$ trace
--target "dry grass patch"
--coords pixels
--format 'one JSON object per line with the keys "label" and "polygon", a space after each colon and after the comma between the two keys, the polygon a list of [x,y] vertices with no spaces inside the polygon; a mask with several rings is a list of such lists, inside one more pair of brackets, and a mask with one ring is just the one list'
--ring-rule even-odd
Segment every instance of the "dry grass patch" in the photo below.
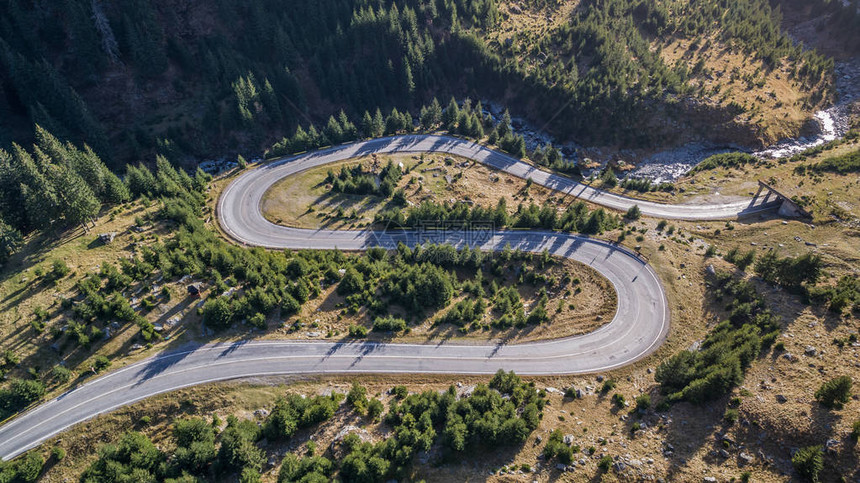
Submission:
{"label": "dry grass patch", "polygon": [[[398,154],[378,157],[381,166],[390,161],[403,164],[405,172],[397,187],[404,190],[408,204],[419,204],[425,201],[440,203],[465,202],[494,207],[502,197],[506,199],[509,213],[513,215],[519,203],[528,204],[533,202],[540,205],[551,200],[562,207],[573,202],[574,198],[560,195],[551,190],[535,185],[528,187],[525,180],[493,169],[466,158],[441,154]],[[271,222],[287,226],[305,228],[348,229],[372,226],[376,213],[391,207],[388,200],[372,195],[355,195],[331,192],[331,186],[325,183],[328,171],[336,173],[343,167],[351,168],[360,164],[369,172],[373,158],[366,156],[311,169],[280,180],[267,191],[262,202],[263,215]]]}

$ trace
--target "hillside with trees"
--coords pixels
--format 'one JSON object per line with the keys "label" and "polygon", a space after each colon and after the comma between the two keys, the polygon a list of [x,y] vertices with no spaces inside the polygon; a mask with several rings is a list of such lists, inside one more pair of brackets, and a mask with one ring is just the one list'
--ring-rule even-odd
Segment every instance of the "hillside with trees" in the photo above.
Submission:
{"label": "hillside with trees", "polygon": [[[447,0],[279,2],[275,0],[192,2],[173,0],[73,0],[50,3],[9,0],[0,27],[0,144],[30,141],[35,123],[63,139],[86,143],[113,168],[156,152],[171,158],[217,156],[228,150],[259,150],[302,124],[323,127],[330,114],[342,109],[355,120],[365,111],[398,109],[419,117],[419,107],[433,98],[470,97],[503,103],[563,138],[586,144],[620,144],[630,146],[679,140],[673,122],[690,124],[683,136],[708,133],[703,123],[734,125],[745,106],[707,100],[720,94],[696,79],[703,76],[747,76],[746,72],[718,72],[691,58],[675,60],[661,53],[671,42],[709,39],[702,45],[691,46],[704,52],[724,48],[750,58],[749,89],[763,96],[760,77],[782,68],[805,98],[801,111],[806,112],[828,99],[832,61],[794,43],[780,30],[780,13],[765,0],[686,2],[662,0],[586,0],[568,12],[558,1],[528,1],[524,6],[553,18],[545,32],[522,31],[519,38],[499,37],[518,20],[512,3],[501,0]],[[756,131],[756,121],[742,130]],[[639,126],[650,124],[647,136]]]}

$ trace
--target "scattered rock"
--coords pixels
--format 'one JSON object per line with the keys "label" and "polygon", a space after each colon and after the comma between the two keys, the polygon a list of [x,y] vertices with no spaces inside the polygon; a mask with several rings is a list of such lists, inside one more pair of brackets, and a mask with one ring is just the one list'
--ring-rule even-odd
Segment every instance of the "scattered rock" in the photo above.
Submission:
{"label": "scattered rock", "polygon": [[708,476],[710,477],[705,477],[703,478],[703,482],[708,483],[716,483],[718,480],[714,477],[712,477]]}
{"label": "scattered rock", "polygon": [[837,454],[838,452],[838,447],[840,443],[840,441],[836,439],[828,439],[825,444],[826,451],[831,454]]}
{"label": "scattered rock", "polygon": [[730,457],[730,453],[725,449],[721,449],[719,452],[719,454],[721,457],[726,459]]}
{"label": "scattered rock", "polygon": [[106,233],[98,234],[98,238],[101,243],[106,245],[112,243],[114,240],[117,234],[116,232],[110,232]]}
{"label": "scattered rock", "polygon": [[739,455],[739,461],[740,465],[744,465],[753,463],[754,458],[753,456],[748,454],[742,451]]}
{"label": "scattered rock", "polygon": [[781,394],[777,394],[775,397],[778,403],[782,404],[788,401],[788,400],[785,396]]}
{"label": "scattered rock", "polygon": [[804,350],[805,355],[810,356],[815,356],[817,353],[817,349],[811,346],[806,346]]}
{"label": "scattered rock", "polygon": [[556,469],[563,472],[566,471],[567,471],[567,465],[565,465],[560,463],[556,465]]}
{"label": "scattered rock", "polygon": [[263,419],[267,417],[269,415],[269,411],[261,408],[255,411],[254,412],[254,416],[259,419]]}

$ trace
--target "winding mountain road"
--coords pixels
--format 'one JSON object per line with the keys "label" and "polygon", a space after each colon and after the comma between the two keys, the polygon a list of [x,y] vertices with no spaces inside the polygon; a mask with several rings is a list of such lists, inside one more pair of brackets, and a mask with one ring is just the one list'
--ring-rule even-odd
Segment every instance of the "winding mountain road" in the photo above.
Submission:
{"label": "winding mountain road", "polygon": [[272,248],[302,248],[360,250],[375,246],[395,248],[400,241],[410,245],[428,241],[496,250],[508,244],[515,248],[537,252],[545,250],[592,266],[610,281],[617,293],[618,307],[612,321],[592,333],[560,339],[511,345],[499,344],[470,345],[445,342],[430,344],[402,344],[367,342],[242,341],[233,343],[196,345],[158,355],[114,371],[71,390],[19,416],[0,427],[0,457],[6,460],[34,447],[75,424],[151,396],[189,386],[238,378],[281,374],[376,373],[490,374],[501,368],[531,375],[589,373],[617,368],[643,358],[657,349],[667,337],[670,317],[664,289],[651,267],[635,254],[617,245],[584,237],[545,231],[421,232],[397,230],[379,231],[341,231],[298,229],[275,225],[265,220],[260,209],[264,192],[282,178],[316,166],[371,153],[412,152],[442,152],[467,157],[536,183],[611,208],[625,210],[635,204],[648,216],[702,220],[732,218],[772,207],[748,201],[715,205],[662,205],[609,194],[541,170],[503,154],[468,141],[442,136],[399,136],[339,146],[262,165],[239,176],[224,191],[218,203],[218,218],[223,229],[239,243]]}

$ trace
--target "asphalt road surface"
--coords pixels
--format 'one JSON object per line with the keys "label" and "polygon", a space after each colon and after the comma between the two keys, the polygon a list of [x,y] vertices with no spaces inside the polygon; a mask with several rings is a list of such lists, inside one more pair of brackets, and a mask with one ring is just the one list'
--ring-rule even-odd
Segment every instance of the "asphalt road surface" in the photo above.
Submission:
{"label": "asphalt road surface", "polygon": [[501,368],[527,375],[590,373],[609,370],[637,361],[655,351],[666,338],[669,327],[669,311],[664,289],[650,266],[633,252],[606,242],[573,235],[539,231],[424,231],[384,230],[339,231],[296,229],[271,224],[263,217],[259,207],[266,189],[283,177],[317,166],[370,153],[411,152],[441,152],[464,156],[546,186],[607,207],[624,210],[637,203],[645,215],[666,218],[702,220],[732,218],[771,207],[750,201],[713,205],[662,205],[609,194],[540,170],[508,156],[464,140],[438,136],[401,136],[346,145],[269,163],[240,175],[224,192],[218,204],[218,215],[222,228],[239,243],[274,248],[302,248],[360,250],[375,246],[394,248],[400,242],[412,245],[429,241],[497,250],[505,246],[538,252],[545,251],[593,266],[611,282],[617,292],[617,312],[611,321],[594,332],[583,335],[534,343],[469,345],[446,342],[427,344],[398,344],[361,341],[325,342],[294,342],[244,341],[232,343],[196,345],[156,356],[116,370],[73,389],[21,415],[0,427],[0,458],[9,459],[80,422],[151,396],[198,384],[247,377],[290,374],[375,373],[491,374]]}
{"label": "asphalt road surface", "polygon": [[[431,135],[408,135],[377,139],[338,146],[302,155],[290,157],[260,166],[255,174],[246,174],[232,184],[233,191],[242,190],[245,196],[252,195],[261,198],[266,189],[283,177],[318,166],[351,158],[373,154],[424,152],[436,152],[462,156],[525,179],[531,178],[535,183],[595,204],[622,211],[638,204],[643,215],[664,219],[705,220],[733,219],[773,209],[779,205],[775,197],[763,196],[725,203],[709,204],[665,204],[635,199],[606,192],[575,181],[569,178],[544,171],[508,155],[467,140],[445,136]],[[239,204],[246,214],[259,211],[258,206],[250,204],[250,198],[228,197],[224,195],[219,206],[227,209],[226,203]],[[234,226],[235,222],[222,216],[222,226]],[[249,186],[255,190],[253,194],[246,191]]]}

